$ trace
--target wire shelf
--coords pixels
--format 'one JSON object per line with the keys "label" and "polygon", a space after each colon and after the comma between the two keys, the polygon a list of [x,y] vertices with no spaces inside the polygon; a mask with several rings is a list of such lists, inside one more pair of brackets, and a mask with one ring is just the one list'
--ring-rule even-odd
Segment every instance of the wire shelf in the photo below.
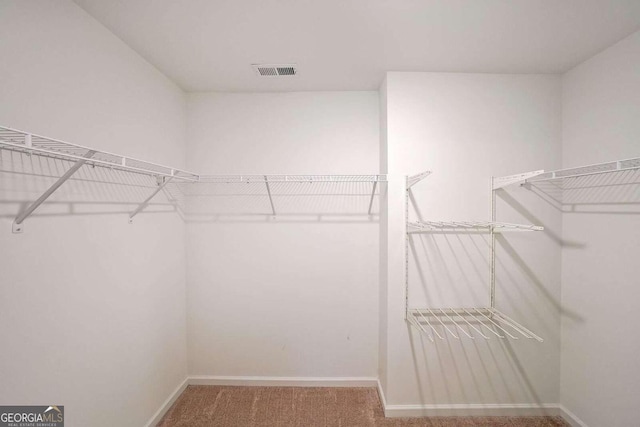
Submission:
{"label": "wire shelf", "polygon": [[0,148],[7,150],[31,154],[60,160],[77,161],[83,161],[87,165],[101,167],[159,177],[163,176],[186,181],[198,181],[198,175],[189,172],[137,159],[98,150],[10,128],[0,126]]}
{"label": "wire shelf", "polygon": [[[491,212],[490,221],[409,221],[409,210],[410,177],[407,177],[407,184],[405,199],[406,236],[405,241],[405,318],[408,323],[426,335],[431,342],[435,342],[435,338],[443,340],[448,334],[455,339],[465,336],[470,339],[482,338],[490,339],[492,335],[501,339],[509,338],[514,339],[525,338],[543,342],[542,338],[496,309],[496,300],[495,296],[496,286],[495,274],[496,270],[496,233],[516,231],[543,231],[543,227],[535,225],[515,224],[496,221],[496,189],[531,178],[544,172],[536,171],[500,178],[491,178]],[[489,274],[489,307],[455,308],[410,308],[409,269],[409,235],[416,233],[438,233],[442,234],[455,233],[490,233]]]}
{"label": "wire shelf", "polygon": [[578,179],[601,174],[612,174],[640,170],[640,157],[625,159],[571,168],[557,170],[546,172],[542,170],[507,176],[493,178],[493,189],[495,190],[516,184],[534,184],[546,182],[555,183],[559,185],[566,180]]}
{"label": "wire shelf", "polygon": [[533,183],[549,181],[559,181],[571,178],[576,178],[599,174],[621,172],[632,170],[640,169],[640,157],[630,159],[620,160],[584,166],[547,172],[532,177],[525,180],[526,183]]}
{"label": "wire shelf", "polygon": [[264,184],[265,182],[274,183],[322,183],[326,182],[329,183],[333,182],[337,183],[346,182],[363,182],[367,183],[382,182],[386,181],[386,175],[204,175],[200,176],[199,183],[226,184],[248,184],[255,183]]}
{"label": "wire shelf", "polygon": [[417,221],[407,223],[408,233],[444,233],[467,232],[491,232],[498,233],[514,231],[541,231],[545,229],[541,226],[516,224],[486,221]]}
{"label": "wire shelf", "polygon": [[307,215],[372,215],[378,205],[379,183],[387,180],[386,175],[214,175],[200,176],[189,172],[129,157],[90,148],[6,127],[0,126],[0,150],[63,163],[66,171],[49,182],[48,188],[34,201],[17,215],[13,224],[14,233],[23,232],[22,222],[45,202],[58,199],[54,194],[66,182],[75,182],[89,167],[97,167],[102,171],[110,171],[111,177],[102,181],[127,186],[120,174],[127,172],[153,178],[149,193],[129,215],[130,221],[147,207],[158,193],[162,192],[183,217],[190,214],[201,216],[238,215],[274,215],[278,214]]}
{"label": "wire shelf", "polygon": [[386,176],[380,175],[225,175],[223,176],[204,176],[196,183],[179,182],[166,187],[172,199],[179,201],[186,216],[237,215],[360,215],[367,214],[371,215],[378,209],[379,182],[386,182]]}
{"label": "wire shelf", "polygon": [[447,335],[457,339],[464,337],[471,339],[482,338],[487,340],[492,338],[503,339],[533,339],[539,342],[543,342],[542,338],[495,308],[416,308],[408,310],[407,319],[411,325],[427,336],[432,343],[437,339],[444,340]]}

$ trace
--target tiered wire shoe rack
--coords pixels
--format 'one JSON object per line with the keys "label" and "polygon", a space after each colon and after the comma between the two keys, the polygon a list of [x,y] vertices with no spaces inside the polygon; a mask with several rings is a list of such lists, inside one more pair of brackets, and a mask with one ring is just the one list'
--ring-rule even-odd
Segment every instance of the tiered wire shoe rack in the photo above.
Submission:
{"label": "tiered wire shoe rack", "polygon": [[[13,233],[22,233],[25,221],[66,182],[74,179],[77,173],[84,168],[99,168],[109,171],[117,171],[145,176],[151,179],[150,191],[129,214],[129,221],[144,210],[159,193],[163,192],[183,215],[208,214],[207,204],[224,205],[223,199],[246,200],[242,203],[226,204],[229,208],[222,213],[235,214],[249,213],[272,216],[289,213],[296,213],[295,200],[305,197],[315,202],[308,204],[308,211],[317,212],[324,208],[324,214],[345,214],[341,211],[346,205],[350,213],[361,215],[373,215],[379,189],[379,183],[387,181],[385,175],[200,175],[179,169],[95,149],[6,127],[0,127],[0,149],[38,157],[59,160],[67,168],[41,195],[18,214],[13,223]],[[326,199],[340,197],[343,203],[332,211],[327,210]],[[115,173],[109,183],[116,183],[123,178]],[[325,200],[324,204],[317,202],[322,196]]]}
{"label": "tiered wire shoe rack", "polygon": [[[444,340],[447,335],[459,340],[461,336],[471,339],[482,338],[517,339],[521,338],[532,339],[542,342],[542,338],[496,308],[495,249],[496,244],[495,237],[496,233],[531,231],[543,231],[542,226],[506,223],[496,221],[496,196],[495,191],[498,187],[495,183],[511,182],[516,183],[515,179],[491,178],[491,221],[409,221],[409,194],[413,185],[427,177],[429,172],[407,177],[405,211],[406,224],[405,251],[405,319],[427,337],[432,343],[437,339]],[[482,307],[410,307],[409,282],[409,235],[422,233],[444,234],[467,233],[488,233],[490,238],[489,305]],[[522,174],[520,178],[534,176],[531,174]]]}

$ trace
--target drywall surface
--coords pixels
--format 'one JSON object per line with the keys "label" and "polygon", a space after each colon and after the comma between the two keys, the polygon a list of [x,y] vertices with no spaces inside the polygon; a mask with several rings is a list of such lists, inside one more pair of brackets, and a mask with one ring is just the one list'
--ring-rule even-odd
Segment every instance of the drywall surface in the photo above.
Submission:
{"label": "drywall surface", "polygon": [[[186,320],[184,227],[176,213],[141,214],[133,225],[127,224],[128,213],[153,190],[153,183],[139,176],[120,174],[118,179],[127,185],[95,184],[115,175],[98,168],[82,167],[75,180],[61,187],[52,202],[37,211],[35,216],[26,220],[24,234],[11,234],[11,222],[18,211],[43,191],[70,166],[67,162],[47,160],[2,151],[0,178],[0,343],[0,404],[65,405],[66,426],[143,426],[186,376]],[[1,1],[0,12],[0,124],[105,150],[181,167],[185,159],[184,135],[186,99],[180,90],[71,1]],[[49,174],[54,178],[34,178],[33,172]],[[150,210],[172,209],[164,203]]]}
{"label": "drywall surface", "polygon": [[[272,216],[265,184],[204,187],[202,192],[219,195],[188,206],[187,219],[189,373],[194,375],[310,377],[375,377],[377,369],[378,239],[377,217],[366,215],[373,185],[367,183],[351,185],[292,185],[270,184],[277,217]],[[370,174],[378,172],[379,105],[377,92],[327,92],[323,93],[237,94],[210,93],[190,95],[188,119],[188,167],[217,174]],[[300,196],[312,189],[318,190],[315,196]],[[221,198],[220,193],[227,191],[235,195]],[[354,196],[339,196],[345,192]]]}
{"label": "drywall surface", "polygon": [[[497,239],[496,298],[498,308],[544,338],[543,344],[533,340],[471,339],[464,336],[459,340],[449,337],[433,342],[405,322],[404,251],[405,182],[401,176],[431,170],[432,175],[414,186],[409,204],[409,218],[431,220],[488,220],[490,211],[490,177],[508,175],[537,169],[558,167],[561,161],[560,80],[559,76],[542,76],[423,73],[394,73],[387,73],[386,88],[387,112],[387,169],[389,173],[386,245],[388,264],[381,286],[387,286],[386,314],[387,358],[385,396],[390,409],[410,408],[413,414],[424,405],[481,404],[540,404],[557,402],[559,395],[560,355],[559,351],[561,215],[532,191],[518,186],[497,192],[497,217],[499,221],[543,225],[545,232],[505,234]],[[487,235],[449,234],[445,235],[413,235],[409,245],[409,307],[468,307],[489,305],[489,239]]]}
{"label": "drywall surface", "polygon": [[[562,262],[562,303],[572,315],[562,317],[562,362],[561,403],[588,425],[618,427],[636,425],[640,416],[637,398],[640,393],[640,342],[636,328],[639,319],[636,303],[640,298],[638,279],[640,273],[640,173],[635,172],[589,177],[566,185],[583,189],[576,191],[565,191],[562,208],[573,212],[563,214],[563,239],[571,244],[564,247]],[[640,156],[640,33],[636,33],[563,75],[563,167],[572,167]]]}

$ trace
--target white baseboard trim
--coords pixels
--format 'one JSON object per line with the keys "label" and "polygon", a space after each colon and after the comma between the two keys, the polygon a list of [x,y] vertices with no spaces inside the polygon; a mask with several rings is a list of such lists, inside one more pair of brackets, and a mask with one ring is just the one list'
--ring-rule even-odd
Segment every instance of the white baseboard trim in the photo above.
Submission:
{"label": "white baseboard trim", "polygon": [[442,417],[453,416],[555,416],[560,415],[558,405],[552,404],[446,404],[426,404],[424,405],[387,405],[385,408],[385,416],[389,418],[402,417],[434,417],[438,416]]}
{"label": "white baseboard trim", "polygon": [[586,423],[585,423],[581,420],[572,412],[562,405],[558,405],[561,413],[562,418],[567,422],[573,427],[588,427]]}
{"label": "white baseboard trim", "polygon": [[374,377],[283,377],[249,376],[199,376],[197,375],[188,377],[189,385],[215,385],[238,386],[280,386],[303,387],[376,387],[378,380]]}
{"label": "white baseboard trim", "polygon": [[382,385],[379,379],[377,379],[377,387],[378,393],[385,416],[386,418],[386,406],[387,408],[386,400],[382,386]]}
{"label": "white baseboard trim", "polygon": [[187,378],[176,388],[144,427],[154,427],[160,422],[162,418],[173,404],[187,387],[189,383],[189,379]]}
{"label": "white baseboard trim", "polygon": [[[412,405],[388,405],[380,382],[378,381],[377,385],[380,398],[384,411],[385,417],[391,418],[402,417],[424,417],[447,416],[551,416],[563,415],[560,406],[556,404],[434,404]],[[577,427],[587,427],[585,426],[574,426]]]}

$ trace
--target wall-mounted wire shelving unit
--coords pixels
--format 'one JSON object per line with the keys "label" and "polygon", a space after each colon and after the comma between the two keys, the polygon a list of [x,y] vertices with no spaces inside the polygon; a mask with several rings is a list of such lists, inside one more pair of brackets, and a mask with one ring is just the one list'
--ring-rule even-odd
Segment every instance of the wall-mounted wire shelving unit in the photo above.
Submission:
{"label": "wall-mounted wire shelving unit", "polygon": [[[339,197],[358,200],[351,210],[359,214],[373,215],[374,202],[379,192],[379,182],[386,182],[386,175],[200,175],[183,170],[62,141],[7,127],[0,127],[0,149],[64,161],[68,168],[44,193],[18,214],[13,223],[13,233],[22,233],[24,221],[57,190],[83,167],[95,167],[144,175],[154,178],[155,188],[129,213],[129,221],[145,209],[160,192],[164,192],[172,203],[184,212],[204,199],[208,199],[215,204],[221,197],[234,198],[251,197],[254,201],[258,200],[256,213],[267,215],[279,215],[279,209],[294,204],[293,199],[303,197],[318,199],[320,197]],[[119,176],[113,176],[111,183],[118,182]],[[279,200],[283,202],[281,206],[277,205]],[[317,203],[309,209],[318,207]]]}
{"label": "wall-mounted wire shelving unit", "polygon": [[[548,182],[556,184],[560,188],[572,189],[571,183],[583,181],[584,182],[583,178],[606,174],[609,175],[621,175],[640,170],[640,157],[634,158],[613,161],[545,172],[544,170],[530,172],[497,178],[495,178],[495,189],[506,187],[512,185],[533,185]],[[612,183],[608,182],[602,184],[609,185]],[[590,182],[596,187],[597,183]]]}
{"label": "wall-mounted wire shelving unit", "polygon": [[[406,235],[407,240],[405,251],[407,256],[405,274],[406,320],[413,326],[426,335],[431,342],[434,338],[443,339],[447,334],[457,339],[464,336],[474,339],[478,336],[487,339],[493,337],[517,339],[521,337],[543,341],[540,337],[500,311],[496,308],[495,287],[495,261],[496,234],[507,232],[524,231],[543,231],[542,226],[505,223],[496,221],[496,191],[514,185],[541,188],[548,194],[552,195],[554,200],[565,204],[588,203],[620,203],[619,197],[624,195],[626,204],[632,195],[631,203],[637,203],[640,199],[640,157],[638,157],[546,172],[539,170],[491,179],[491,221],[409,221],[408,206],[410,188],[422,179],[428,176],[430,172],[407,177],[406,195]],[[410,235],[421,233],[443,234],[466,233],[490,233],[490,291],[488,307],[457,308],[448,307],[430,308],[411,308],[409,304],[408,267],[408,240]],[[621,192],[621,186],[628,189]],[[615,195],[613,189],[618,189]]]}
{"label": "wall-mounted wire shelving unit", "polygon": [[[491,221],[409,221],[409,195],[412,186],[431,173],[425,173],[407,177],[405,206],[406,231],[405,244],[405,320],[425,335],[433,343],[435,338],[444,340],[447,335],[459,340],[461,336],[473,339],[480,337],[484,339],[498,338],[520,339],[518,338],[533,339],[542,343],[543,339],[496,308],[495,290],[496,286],[495,273],[495,234],[507,232],[542,231],[543,227],[535,225],[505,223],[496,221],[496,188],[502,188],[502,184],[516,182],[516,177],[491,178]],[[421,233],[441,234],[462,233],[490,233],[490,270],[489,303],[487,307],[464,307],[460,308],[448,307],[410,307],[408,263],[410,235]],[[539,171],[531,174],[522,174],[517,176],[517,182],[543,172]]]}
{"label": "wall-mounted wire shelving unit", "polygon": [[130,222],[139,213],[143,211],[152,199],[168,184],[174,180],[190,182],[198,181],[198,175],[178,169],[154,163],[91,148],[7,127],[0,127],[0,149],[71,162],[69,169],[52,184],[39,198],[34,201],[15,218],[12,227],[14,233],[21,233],[23,229],[23,222],[57,190],[79,170],[84,166],[97,167],[155,177],[157,181],[157,188],[130,213],[129,218]]}
{"label": "wall-mounted wire shelving unit", "polygon": [[564,212],[574,212],[577,207],[581,205],[599,205],[613,204],[618,205],[630,205],[640,203],[640,158],[632,158],[546,172],[540,171],[503,178],[500,186],[521,185],[533,190],[556,206]]}
{"label": "wall-mounted wire shelving unit", "polygon": [[181,201],[181,207],[187,219],[210,215],[223,215],[241,211],[248,215],[291,215],[300,214],[325,215],[329,214],[338,215],[354,214],[359,215],[373,215],[376,210],[376,197],[379,192],[379,183],[386,181],[386,175],[210,175],[201,177],[197,183],[177,183],[169,187],[168,191],[173,199]]}

